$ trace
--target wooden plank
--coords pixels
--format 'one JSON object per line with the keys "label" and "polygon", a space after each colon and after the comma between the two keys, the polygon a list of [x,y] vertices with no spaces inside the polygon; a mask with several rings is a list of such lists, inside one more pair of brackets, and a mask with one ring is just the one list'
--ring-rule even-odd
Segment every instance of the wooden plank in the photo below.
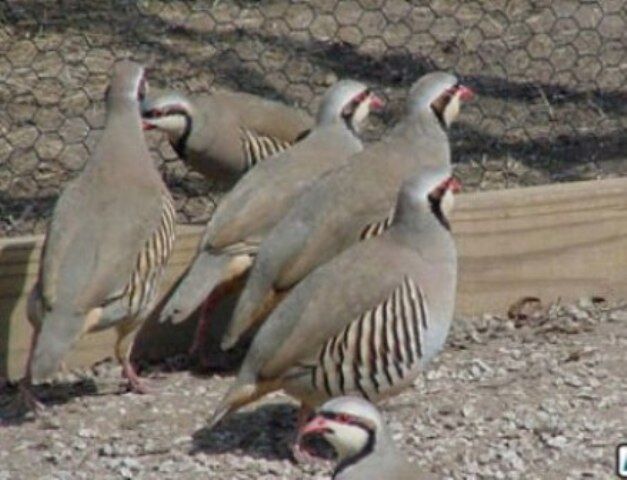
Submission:
{"label": "wooden plank", "polygon": [[476,314],[487,311],[503,313],[513,302],[524,296],[535,296],[548,303],[557,299],[573,300],[585,295],[596,295],[618,300],[625,298],[627,287],[627,179],[612,179],[600,181],[583,182],[463,195],[458,199],[453,220],[453,227],[460,255],[460,274],[458,291],[457,310],[459,314]]}
{"label": "wooden plank", "polygon": [[[615,300],[625,299],[627,293],[627,179],[610,179],[509,190],[463,194],[458,197],[452,223],[460,257],[460,270],[457,305],[457,315],[478,314],[484,312],[502,313],[514,302],[524,296],[536,296],[546,303],[557,299],[572,300],[587,295],[596,295]],[[22,371],[28,348],[30,327],[25,317],[26,298],[35,280],[42,241],[41,237],[0,240],[0,376],[18,377]],[[135,355],[154,359],[186,350],[194,327],[193,320],[176,327],[158,324],[151,317],[138,336]],[[162,290],[166,291],[183,270],[195,252],[202,226],[180,226],[178,239]],[[109,331],[80,340],[67,362],[69,366],[86,365],[112,354],[113,334]],[[232,298],[215,318],[219,324],[228,318],[233,302]]]}

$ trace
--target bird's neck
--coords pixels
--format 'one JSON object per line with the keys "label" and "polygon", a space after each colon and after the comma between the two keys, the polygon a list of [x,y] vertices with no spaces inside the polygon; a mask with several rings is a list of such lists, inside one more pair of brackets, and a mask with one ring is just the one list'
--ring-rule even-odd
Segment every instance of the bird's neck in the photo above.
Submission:
{"label": "bird's neck", "polygon": [[374,431],[370,431],[368,435],[367,441],[362,449],[357,453],[344,457],[340,462],[335,470],[333,478],[338,480],[344,472],[356,466],[367,459],[374,451],[376,442],[376,435]]}
{"label": "bird's neck", "polygon": [[448,130],[443,120],[437,116],[431,107],[425,107],[419,109],[413,110],[409,112],[406,118],[406,125],[412,130],[418,133],[417,137],[420,136],[425,135],[434,140],[448,140]]}
{"label": "bird's neck", "polygon": [[112,118],[119,116],[133,116],[137,118],[140,123],[141,120],[140,109],[137,101],[127,97],[115,97],[113,96],[107,99],[107,122]]}
{"label": "bird's neck", "polygon": [[449,222],[441,207],[441,203],[427,197],[415,203],[400,198],[397,203],[394,213],[394,219],[393,223],[397,225],[403,225],[412,230],[418,232],[424,232],[449,230]]}
{"label": "bird's neck", "polygon": [[[140,115],[136,104],[118,104],[109,107],[103,133],[94,156],[94,168],[101,169],[112,172],[122,172],[126,176],[144,178],[148,180],[156,170],[145,139]],[[120,168],[121,164],[125,168]]]}
{"label": "bird's neck", "polygon": [[391,230],[396,240],[411,249],[419,252],[422,257],[436,261],[451,261],[455,256],[455,243],[449,227],[448,220],[441,212],[433,213],[432,206],[427,203],[418,209],[414,206],[413,208],[406,208],[402,205],[397,205]]}
{"label": "bird's neck", "polygon": [[[397,449],[391,437],[387,432],[379,430],[378,435],[378,439],[373,435],[370,443],[358,454],[343,460],[334,471],[333,480],[340,480],[356,478],[362,478],[366,471],[369,479],[374,472],[382,472],[381,476],[376,478],[386,479],[390,477],[385,476],[390,466],[404,461],[404,459]],[[361,474],[361,476],[354,476]]]}

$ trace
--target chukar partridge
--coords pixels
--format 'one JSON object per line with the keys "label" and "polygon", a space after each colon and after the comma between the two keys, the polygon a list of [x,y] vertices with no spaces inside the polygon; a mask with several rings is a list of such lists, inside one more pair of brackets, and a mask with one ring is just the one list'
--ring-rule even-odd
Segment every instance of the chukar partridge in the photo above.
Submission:
{"label": "chukar partridge", "polygon": [[178,92],[164,92],[163,94],[147,100],[141,105],[147,129],[159,129],[165,133],[177,154],[193,168],[206,176],[230,180],[234,180],[263,159],[287,148],[306,134],[313,122],[305,112],[283,104],[246,93],[220,92],[190,98]]}
{"label": "chukar partridge", "polygon": [[374,405],[360,397],[344,396],[327,401],[299,431],[297,448],[305,447],[308,439],[312,437],[322,437],[333,447],[337,456],[337,466],[332,476],[333,480],[379,480],[383,479],[406,480],[419,480],[436,479],[432,475],[420,473],[417,466],[410,463],[396,447],[389,431],[380,413]]}
{"label": "chukar partridge", "polygon": [[357,395],[373,401],[396,393],[413,382],[423,368],[444,345],[453,316],[457,273],[457,255],[445,212],[452,204],[452,194],[460,187],[451,174],[450,166],[424,166],[419,177],[403,184],[390,228],[381,235],[357,243],[314,271],[295,287],[271,314],[254,337],[236,380],[216,409],[212,421],[213,426],[228,414],[270,392],[281,388],[302,402],[302,413],[334,396]]}
{"label": "chukar partridge", "polygon": [[260,246],[257,256],[222,343],[224,349],[234,346],[241,335],[263,319],[289,290],[313,270],[357,241],[381,233],[389,224],[397,193],[403,181],[429,165],[450,165],[450,151],[447,129],[457,116],[461,102],[472,97],[472,91],[460,84],[454,75],[440,72],[424,75],[411,88],[407,102],[406,116],[384,139],[352,157],[345,166],[326,175],[297,200],[289,212],[268,234]]}
{"label": "chukar partridge", "polygon": [[177,323],[185,319],[213,292],[206,303],[199,325],[195,344],[198,348],[203,340],[210,305],[216,302],[223,293],[236,286],[247,271],[261,241],[267,232],[286,212],[300,193],[326,172],[341,165],[351,155],[362,150],[362,144],[356,133],[372,107],[379,108],[383,102],[362,83],[351,80],[342,80],[330,88],[323,97],[314,128],[308,136],[288,151],[279,154],[246,173],[230,192],[222,199],[206,229],[195,258],[160,313],[160,321],[170,320]]}
{"label": "chukar partridge", "polygon": [[133,390],[142,391],[144,387],[129,361],[132,334],[142,322],[153,305],[165,264],[171,252],[175,234],[175,211],[171,197],[154,164],[144,139],[139,105],[146,88],[143,67],[130,61],[116,63],[106,97],[107,116],[104,130],[93,154],[78,177],[67,185],[56,203],[43,248],[38,280],[29,299],[29,319],[34,328],[25,381],[27,385],[32,380],[44,379],[54,373],[66,353],[82,334],[113,327],[117,330],[115,353]]}

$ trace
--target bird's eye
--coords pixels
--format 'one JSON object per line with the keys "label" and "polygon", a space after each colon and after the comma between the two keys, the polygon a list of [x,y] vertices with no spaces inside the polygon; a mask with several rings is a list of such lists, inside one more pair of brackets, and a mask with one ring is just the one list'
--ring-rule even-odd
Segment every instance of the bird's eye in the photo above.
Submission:
{"label": "bird's eye", "polygon": [[371,94],[370,89],[365,89],[358,97],[360,102],[361,102],[367,99],[367,97]]}
{"label": "bird's eye", "polygon": [[354,97],[352,101],[353,104],[357,105],[363,102],[370,94],[370,89],[366,89]]}
{"label": "bird's eye", "polygon": [[451,96],[455,95],[455,94],[458,90],[459,87],[456,84],[455,86],[448,88],[445,92],[446,95]]}
{"label": "bird's eye", "polygon": [[337,421],[341,423],[351,423],[351,419],[352,420],[350,416],[346,414],[338,414],[336,418]]}
{"label": "bird's eye", "polygon": [[151,109],[153,110],[146,111],[143,115],[144,117],[149,119],[161,117],[162,113],[159,109]]}

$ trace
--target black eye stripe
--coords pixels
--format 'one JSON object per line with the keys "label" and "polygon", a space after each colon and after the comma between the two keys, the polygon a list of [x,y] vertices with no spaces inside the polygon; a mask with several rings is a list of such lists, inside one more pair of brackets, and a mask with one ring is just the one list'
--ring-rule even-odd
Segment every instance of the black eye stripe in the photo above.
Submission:
{"label": "black eye stripe", "polygon": [[371,89],[366,89],[361,92],[353,97],[352,98],[349,103],[350,106],[356,107],[368,98],[368,97],[371,93]]}
{"label": "black eye stripe", "polygon": [[458,92],[458,91],[462,86],[462,85],[459,81],[455,84],[444,92],[450,96],[452,96]]}
{"label": "black eye stripe", "polygon": [[167,114],[174,114],[187,115],[187,112],[183,107],[179,106],[175,106],[168,108],[164,109],[164,113]]}
{"label": "black eye stripe", "polygon": [[140,102],[144,100],[145,98],[146,91],[146,87],[147,83],[145,77],[142,75],[139,79],[137,86],[137,92],[136,94],[137,98]]}
{"label": "black eye stripe", "polygon": [[143,117],[150,118],[155,118],[162,117],[168,115],[179,115],[188,116],[188,113],[186,109],[179,105],[174,105],[172,106],[160,107],[156,107],[152,109],[145,112]]}

